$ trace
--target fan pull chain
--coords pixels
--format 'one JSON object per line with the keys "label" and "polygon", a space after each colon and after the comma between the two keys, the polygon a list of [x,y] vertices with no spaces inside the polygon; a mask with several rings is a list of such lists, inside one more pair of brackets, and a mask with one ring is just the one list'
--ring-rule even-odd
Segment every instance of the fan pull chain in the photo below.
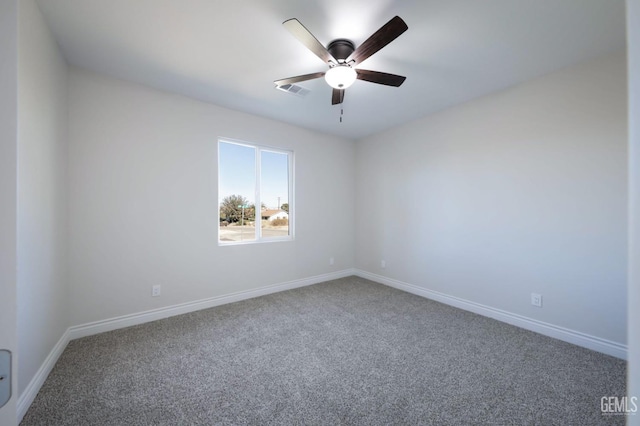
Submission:
{"label": "fan pull chain", "polygon": [[342,107],[341,109],[340,119],[340,123],[342,123],[343,119],[343,115],[344,111]]}

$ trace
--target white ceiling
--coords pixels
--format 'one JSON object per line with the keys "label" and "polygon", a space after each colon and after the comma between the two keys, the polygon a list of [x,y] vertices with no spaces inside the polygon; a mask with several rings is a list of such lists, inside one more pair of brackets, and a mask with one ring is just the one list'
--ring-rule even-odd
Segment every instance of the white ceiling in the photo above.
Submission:
{"label": "white ceiling", "polygon": [[[242,111],[349,138],[359,138],[607,52],[625,48],[624,0],[304,0],[39,0],[39,5],[68,62],[74,65]],[[296,17],[325,45],[335,38],[348,38],[358,45],[395,15],[402,17],[409,27],[408,31],[362,64],[362,68],[404,75],[407,79],[400,89],[359,81],[346,91],[343,123],[339,122],[340,106],[331,106],[331,88],[321,79],[299,83],[311,92],[303,98],[276,90],[273,81],[277,79],[326,70],[327,66],[293,37],[281,24],[288,18]]]}

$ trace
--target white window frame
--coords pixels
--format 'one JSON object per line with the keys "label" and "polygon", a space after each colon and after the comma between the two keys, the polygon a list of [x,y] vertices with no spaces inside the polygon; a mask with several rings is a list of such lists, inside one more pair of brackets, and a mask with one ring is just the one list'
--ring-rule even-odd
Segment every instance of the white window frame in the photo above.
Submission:
{"label": "white window frame", "polygon": [[[254,244],[289,241],[294,241],[295,227],[294,178],[295,170],[294,151],[292,150],[238,140],[230,138],[220,137],[217,142],[217,156],[218,178],[216,191],[217,197],[217,222],[218,230],[217,234],[218,246]],[[255,239],[242,241],[220,241],[220,143],[234,144],[255,149],[255,192],[254,196],[255,202],[255,212],[254,223],[256,223],[255,230]],[[288,202],[289,206],[288,217],[288,222],[289,232],[287,236],[277,237],[263,237],[261,223],[262,219],[260,215],[261,207],[261,152],[271,152],[281,154],[286,154],[288,159]]]}

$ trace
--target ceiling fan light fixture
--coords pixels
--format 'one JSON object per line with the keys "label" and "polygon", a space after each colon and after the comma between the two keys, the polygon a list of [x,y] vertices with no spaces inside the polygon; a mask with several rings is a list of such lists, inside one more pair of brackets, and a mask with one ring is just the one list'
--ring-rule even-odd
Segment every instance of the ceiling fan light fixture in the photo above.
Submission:
{"label": "ceiling fan light fixture", "polygon": [[333,88],[338,89],[345,89],[351,86],[355,81],[357,77],[356,70],[350,66],[345,64],[341,64],[333,67],[328,70],[325,74],[325,79],[328,84]]}
{"label": "ceiling fan light fixture", "polygon": [[280,87],[318,78],[324,76],[327,83],[332,89],[331,105],[343,104],[346,90],[357,79],[367,82],[388,86],[398,87],[405,81],[406,77],[388,73],[354,68],[394,40],[409,28],[399,16],[395,16],[356,48],[353,42],[347,39],[336,39],[330,42],[326,47],[319,42],[311,32],[295,18],[288,19],[282,23],[286,29],[316,56],[330,67],[326,72],[319,72],[282,79],[274,81],[277,87]]}

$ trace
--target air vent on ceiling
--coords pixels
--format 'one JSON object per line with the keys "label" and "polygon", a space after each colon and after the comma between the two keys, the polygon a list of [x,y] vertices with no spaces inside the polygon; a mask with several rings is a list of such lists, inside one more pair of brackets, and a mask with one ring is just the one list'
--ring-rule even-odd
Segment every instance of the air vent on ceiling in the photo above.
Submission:
{"label": "air vent on ceiling", "polygon": [[293,84],[285,84],[280,86],[276,86],[276,88],[282,91],[301,97],[304,97],[311,91],[300,86]]}

